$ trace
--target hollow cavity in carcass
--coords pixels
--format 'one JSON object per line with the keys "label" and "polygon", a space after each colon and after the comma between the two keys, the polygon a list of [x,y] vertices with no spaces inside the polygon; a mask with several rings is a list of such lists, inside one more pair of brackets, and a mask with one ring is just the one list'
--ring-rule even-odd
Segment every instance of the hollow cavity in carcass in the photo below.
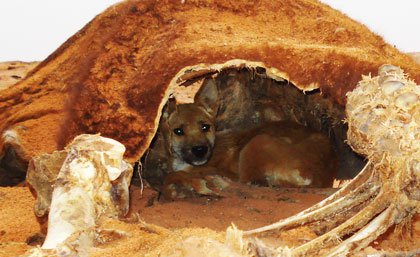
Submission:
{"label": "hollow cavity in carcass", "polygon": [[[413,217],[419,213],[419,196],[418,161],[419,145],[415,143],[418,137],[419,97],[418,85],[407,76],[400,68],[390,65],[384,65],[379,68],[377,77],[364,76],[355,89],[347,94],[346,116],[349,124],[348,137],[348,142],[355,151],[368,157],[369,161],[361,172],[353,180],[331,196],[310,208],[295,215],[270,225],[244,232],[243,235],[250,238],[246,251],[267,252],[274,256],[280,255],[284,250],[288,250],[288,256],[346,256],[360,252],[385,232],[394,226],[397,231],[406,226],[410,226]],[[304,226],[308,226],[318,233],[318,237],[292,249],[273,248],[256,239],[276,235],[289,229]],[[418,250],[401,253],[384,253],[379,255],[395,255],[418,256]]]}
{"label": "hollow cavity in carcass", "polygon": [[[322,95],[318,89],[310,92],[304,92],[285,79],[274,79],[268,76],[264,67],[236,69],[231,68],[208,74],[199,74],[186,80],[182,85],[173,89],[177,102],[191,102],[195,93],[200,87],[205,78],[213,77],[218,85],[219,95],[219,107],[216,122],[217,132],[240,132],[272,122],[289,121],[300,124],[314,131],[321,132],[328,137],[338,159],[338,170],[335,177],[340,180],[351,179],[361,170],[365,163],[363,159],[355,153],[351,149],[346,143],[347,126],[344,122],[344,108]],[[167,156],[160,155],[159,147],[163,147],[163,136],[158,132],[148,152],[143,160],[145,164],[143,175],[149,183],[159,189],[169,169],[166,160]],[[303,151],[302,158],[306,157]]]}

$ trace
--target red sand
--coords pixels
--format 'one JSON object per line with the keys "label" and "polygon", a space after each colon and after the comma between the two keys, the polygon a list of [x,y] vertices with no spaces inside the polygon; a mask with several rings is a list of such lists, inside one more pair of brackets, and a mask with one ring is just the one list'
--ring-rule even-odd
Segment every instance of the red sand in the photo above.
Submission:
{"label": "red sand", "polygon": [[[274,189],[234,184],[232,188],[225,192],[226,197],[209,199],[204,197],[172,202],[165,202],[157,200],[157,192],[145,187],[142,196],[140,188],[136,184],[131,187],[132,207],[131,214],[138,213],[141,219],[147,223],[164,227],[168,229],[155,228],[166,232],[152,233],[133,220],[129,223],[109,221],[103,225],[108,228],[118,229],[129,232],[130,236],[101,246],[93,253],[103,256],[120,256],[122,248],[128,256],[142,256],[158,247],[169,246],[193,233],[215,237],[221,237],[211,230],[222,232],[232,223],[245,230],[269,224],[298,212],[321,200],[334,191],[333,189]],[[25,241],[35,241],[40,231],[40,226],[32,210],[34,202],[34,198],[26,187],[15,187],[13,188],[0,188],[0,252],[0,256],[8,257],[20,255],[30,248]],[[402,233],[392,233],[393,229],[371,245],[375,248],[395,251],[420,248],[420,218],[418,215],[411,226],[411,232],[406,230]],[[275,239],[277,245],[293,245],[300,244],[316,236],[309,230],[301,229],[282,233]],[[198,228],[207,228],[202,231]],[[175,234],[180,236],[172,238]]]}

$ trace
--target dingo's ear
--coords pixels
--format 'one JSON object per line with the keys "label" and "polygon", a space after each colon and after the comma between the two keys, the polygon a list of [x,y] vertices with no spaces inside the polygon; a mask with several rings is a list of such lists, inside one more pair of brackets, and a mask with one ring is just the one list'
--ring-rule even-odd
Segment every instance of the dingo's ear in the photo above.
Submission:
{"label": "dingo's ear", "polygon": [[164,119],[167,119],[171,113],[173,113],[176,109],[176,101],[174,97],[170,97],[172,98],[169,98],[162,112],[162,115]]}
{"label": "dingo's ear", "polygon": [[205,79],[202,85],[196,94],[194,100],[194,102],[204,107],[207,112],[214,116],[216,115],[219,106],[218,99],[219,98],[218,93],[218,89],[216,83],[216,81],[212,78],[209,78]]}

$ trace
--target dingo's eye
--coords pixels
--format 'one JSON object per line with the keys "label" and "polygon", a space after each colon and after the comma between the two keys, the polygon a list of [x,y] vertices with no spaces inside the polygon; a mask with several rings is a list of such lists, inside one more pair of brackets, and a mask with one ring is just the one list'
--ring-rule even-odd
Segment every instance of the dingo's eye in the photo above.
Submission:
{"label": "dingo's eye", "polygon": [[207,124],[203,124],[202,127],[202,131],[206,132],[209,131],[210,127],[211,126]]}
{"label": "dingo's eye", "polygon": [[184,130],[181,128],[175,128],[173,131],[175,134],[179,136],[184,135]]}

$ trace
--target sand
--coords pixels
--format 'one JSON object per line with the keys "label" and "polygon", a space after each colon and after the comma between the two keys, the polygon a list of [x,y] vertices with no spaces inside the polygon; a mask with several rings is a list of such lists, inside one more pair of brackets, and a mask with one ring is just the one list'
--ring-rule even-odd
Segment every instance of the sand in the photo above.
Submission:
{"label": "sand", "polygon": [[[243,185],[233,183],[232,188],[225,192],[225,197],[219,198],[211,198],[203,197],[172,202],[166,202],[158,199],[158,193],[147,187],[142,191],[136,180],[131,187],[131,211],[126,221],[105,220],[100,227],[121,230],[128,235],[120,238],[111,237],[107,243],[98,245],[91,256],[155,256],[157,250],[164,252],[178,244],[192,235],[207,236],[223,242],[225,229],[233,223],[241,229],[250,229],[271,223],[296,213],[323,199],[335,191],[332,189],[274,189]],[[26,187],[3,188],[0,191],[0,252],[0,256],[18,256],[26,251],[42,242],[40,235],[40,225],[33,212],[34,198]],[[397,233],[392,230],[371,245],[372,248],[396,251],[415,249],[420,247],[420,217],[416,217],[414,223],[409,225],[407,230]],[[275,245],[298,245],[316,237],[315,233],[306,228],[282,233],[274,239]],[[141,221],[136,220],[134,213],[139,215]],[[26,244],[30,242],[33,246]]]}
{"label": "sand", "polygon": [[12,61],[10,62],[0,62],[0,91],[9,87],[13,85],[18,82],[27,75],[27,73],[38,65],[39,62],[28,62]]}

